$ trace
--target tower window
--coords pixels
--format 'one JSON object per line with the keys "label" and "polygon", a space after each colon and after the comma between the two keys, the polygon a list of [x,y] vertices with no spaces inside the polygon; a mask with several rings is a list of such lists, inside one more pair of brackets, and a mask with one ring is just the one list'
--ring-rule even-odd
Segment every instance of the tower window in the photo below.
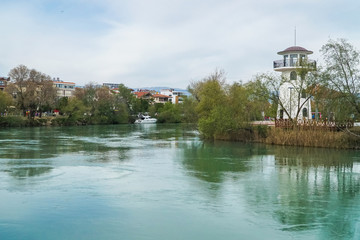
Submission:
{"label": "tower window", "polygon": [[283,119],[284,115],[284,110],[282,109],[281,108],[280,112],[279,116],[280,114],[280,119]]}
{"label": "tower window", "polygon": [[305,61],[306,55],[302,54],[300,54],[300,64],[302,67],[304,63],[305,65]]}
{"label": "tower window", "polygon": [[290,66],[295,66],[297,64],[298,56],[297,54],[290,54]]}
{"label": "tower window", "polygon": [[289,66],[288,57],[288,55],[284,55],[284,67],[285,67]]}
{"label": "tower window", "polygon": [[308,112],[307,108],[303,108],[303,117],[308,117]]}
{"label": "tower window", "polygon": [[296,80],[297,79],[297,75],[295,71],[292,71],[290,74],[290,80]]}
{"label": "tower window", "polygon": [[302,90],[301,94],[301,98],[306,98],[306,91],[304,90]]}

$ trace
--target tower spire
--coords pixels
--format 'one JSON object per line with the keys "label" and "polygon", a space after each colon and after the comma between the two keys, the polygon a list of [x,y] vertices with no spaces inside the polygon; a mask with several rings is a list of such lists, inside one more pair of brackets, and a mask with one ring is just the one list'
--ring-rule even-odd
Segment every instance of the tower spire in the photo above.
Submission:
{"label": "tower spire", "polygon": [[294,34],[294,46],[296,46],[296,27],[295,25]]}

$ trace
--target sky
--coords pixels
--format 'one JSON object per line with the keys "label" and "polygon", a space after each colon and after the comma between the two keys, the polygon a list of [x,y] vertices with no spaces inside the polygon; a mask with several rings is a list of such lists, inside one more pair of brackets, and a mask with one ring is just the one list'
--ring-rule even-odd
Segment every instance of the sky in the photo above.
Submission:
{"label": "sky", "polygon": [[186,88],[190,82],[200,80],[212,73],[217,69],[225,71],[228,84],[237,81],[248,82],[258,73],[273,72],[273,61],[282,58],[276,53],[295,44],[295,26],[296,28],[296,45],[314,51],[310,58],[321,62],[320,48],[330,39],[344,38],[360,50],[360,1],[348,0],[303,0],[299,1],[287,0],[137,0],[0,0],[0,76],[7,76],[11,69],[21,64],[65,81],[74,82],[78,85],[110,83],[121,83],[129,87],[145,87],[164,86],[176,88]]}

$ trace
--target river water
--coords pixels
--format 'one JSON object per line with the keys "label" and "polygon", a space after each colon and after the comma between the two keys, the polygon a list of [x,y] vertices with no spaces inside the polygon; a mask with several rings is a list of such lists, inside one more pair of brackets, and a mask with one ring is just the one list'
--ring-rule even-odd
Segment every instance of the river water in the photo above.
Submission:
{"label": "river water", "polygon": [[0,129],[0,239],[157,239],[347,239],[360,239],[360,152],[325,149],[301,148],[225,142],[202,142],[196,131],[185,125],[118,125],[114,126],[100,126],[5,129]]}

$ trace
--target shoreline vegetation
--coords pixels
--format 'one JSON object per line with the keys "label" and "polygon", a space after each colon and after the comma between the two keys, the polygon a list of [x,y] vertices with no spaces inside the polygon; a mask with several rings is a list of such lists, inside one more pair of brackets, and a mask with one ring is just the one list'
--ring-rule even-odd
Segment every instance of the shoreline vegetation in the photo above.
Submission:
{"label": "shoreline vegetation", "polygon": [[[297,75],[301,76],[301,85],[299,89],[293,87],[291,93],[293,97],[299,99],[305,96],[312,102],[311,110],[316,108],[313,119],[299,119],[301,106],[296,107],[297,111],[296,118],[291,113],[290,104],[290,115],[286,109],[285,104],[279,96],[279,88],[285,83],[291,84],[291,80],[269,74],[261,74],[256,76],[250,81],[244,83],[240,81],[230,84],[226,83],[225,72],[217,70],[201,80],[192,82],[188,85],[189,96],[183,96],[182,104],[162,103],[156,103],[151,99],[138,98],[133,94],[132,90],[121,84],[116,91],[111,89],[90,84],[82,88],[76,88],[72,96],[58,98],[49,76],[21,65],[11,70],[9,76],[12,81],[0,94],[0,127],[63,126],[114,124],[133,124],[139,114],[147,113],[152,117],[156,117],[158,123],[188,123],[195,124],[202,138],[206,140],[217,140],[255,142],[278,145],[356,149],[360,149],[360,127],[354,127],[343,129],[302,128],[297,122],[302,121],[313,122],[308,126],[315,126],[319,121],[342,124],[348,122],[358,122],[360,118],[360,70],[359,66],[360,58],[360,53],[351,46],[346,40],[341,39],[337,41],[330,40],[322,49],[326,65],[316,69],[311,65],[300,65]],[[282,106],[287,116],[283,117],[291,124],[290,128],[273,127],[249,124],[258,121],[278,118],[278,106]],[[339,52],[348,54],[339,56]]]}
{"label": "shoreline vegetation", "polygon": [[238,132],[229,134],[217,135],[213,140],[234,141],[244,142],[261,143],[275,145],[289,146],[308,147],[326,148],[343,149],[360,149],[360,127],[354,127],[349,130],[334,131],[320,130],[312,130],[299,128],[289,129],[278,128],[267,126],[257,125],[259,126],[252,126],[238,131]]}
{"label": "shoreline vegetation", "polygon": [[[217,133],[213,138],[205,137],[204,134],[200,132],[202,138],[206,140],[247,142],[256,143],[261,143],[273,145],[308,147],[310,147],[344,149],[360,149],[360,127],[354,127],[350,129],[346,129],[337,131],[330,131],[322,129],[318,130],[311,129],[295,128],[291,129],[277,128],[273,126],[259,125],[249,125],[238,129],[237,131],[229,131],[225,133]],[[94,125],[100,125],[98,124],[92,124],[79,122],[66,122],[67,117],[59,116],[47,116],[39,118],[30,119],[26,117],[18,116],[7,116],[5,117],[0,117],[0,128],[15,127],[32,127],[71,126]]]}

